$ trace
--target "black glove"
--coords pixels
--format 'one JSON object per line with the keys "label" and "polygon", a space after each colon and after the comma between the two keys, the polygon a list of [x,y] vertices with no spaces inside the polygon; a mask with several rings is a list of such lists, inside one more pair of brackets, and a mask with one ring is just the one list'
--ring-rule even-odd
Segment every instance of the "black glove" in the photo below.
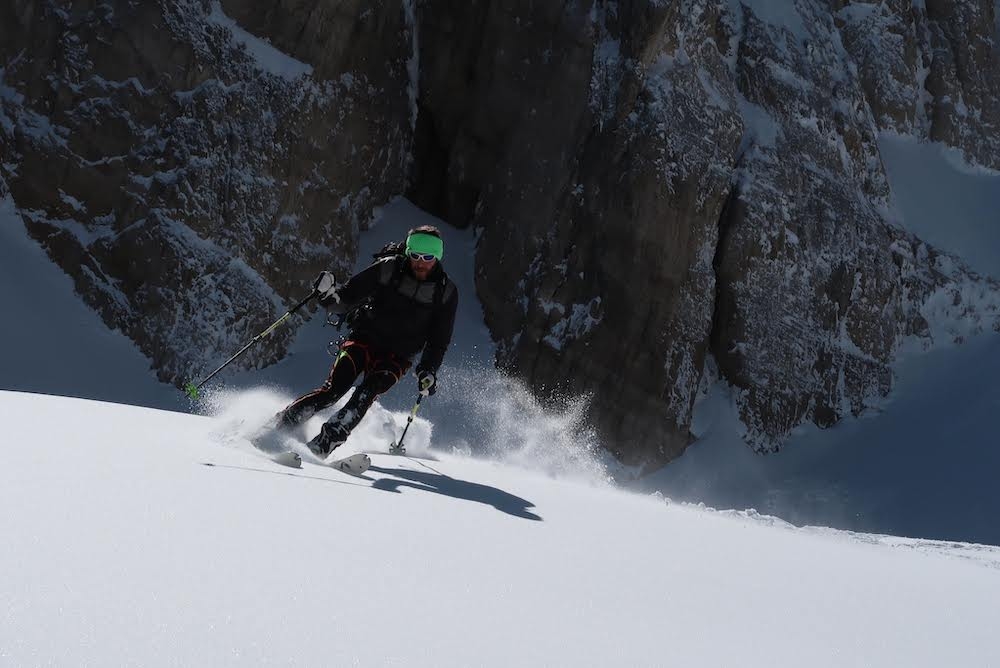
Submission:
{"label": "black glove", "polygon": [[436,390],[436,377],[432,372],[422,369],[417,369],[416,374],[420,394],[426,397],[427,396],[435,394]]}
{"label": "black glove", "polygon": [[340,298],[338,291],[339,287],[334,276],[331,272],[323,271],[319,275],[314,282],[314,290],[318,298],[321,305],[326,306],[332,303],[340,303]]}

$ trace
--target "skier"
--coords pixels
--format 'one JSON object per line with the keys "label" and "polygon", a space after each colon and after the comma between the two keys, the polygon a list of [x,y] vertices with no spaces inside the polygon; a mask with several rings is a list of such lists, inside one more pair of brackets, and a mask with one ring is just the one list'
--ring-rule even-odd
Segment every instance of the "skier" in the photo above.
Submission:
{"label": "skier", "polygon": [[436,393],[438,371],[451,340],[458,301],[458,291],[442,267],[443,245],[439,229],[426,225],[409,230],[404,251],[396,243],[393,253],[379,259],[342,285],[338,285],[330,272],[322,272],[314,283],[321,304],[332,313],[345,316],[349,331],[322,386],[299,397],[271,420],[264,433],[272,431],[287,433],[316,413],[336,403],[362,377],[361,382],[348,401],[307,445],[316,456],[325,459],[331,451],[343,444],[378,396],[391,388],[405,375],[417,353],[421,354],[415,372],[420,393],[426,396]]}

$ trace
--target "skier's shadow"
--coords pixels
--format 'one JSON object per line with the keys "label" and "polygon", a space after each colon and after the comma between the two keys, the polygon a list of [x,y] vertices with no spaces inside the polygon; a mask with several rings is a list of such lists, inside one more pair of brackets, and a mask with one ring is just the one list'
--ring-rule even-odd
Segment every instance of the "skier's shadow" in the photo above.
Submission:
{"label": "skier's shadow", "polygon": [[373,488],[399,493],[401,487],[408,487],[460,499],[473,501],[492,506],[498,510],[521,518],[538,521],[543,520],[540,516],[530,511],[535,506],[531,502],[497,488],[454,478],[438,473],[399,468],[386,468],[370,465],[369,470],[395,477],[378,479],[372,484]]}

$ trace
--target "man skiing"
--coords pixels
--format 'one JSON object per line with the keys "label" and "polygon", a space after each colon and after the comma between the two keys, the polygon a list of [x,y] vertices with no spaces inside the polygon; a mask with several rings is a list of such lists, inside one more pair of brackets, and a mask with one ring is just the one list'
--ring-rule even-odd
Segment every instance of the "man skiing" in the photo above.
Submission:
{"label": "man skiing", "polygon": [[458,301],[458,291],[442,268],[443,244],[439,230],[432,226],[420,226],[408,232],[404,253],[384,256],[340,286],[329,272],[322,272],[316,280],[314,287],[322,305],[332,313],[345,316],[349,331],[322,386],[299,397],[272,419],[268,429],[287,433],[316,413],[336,403],[362,377],[361,382],[348,401],[307,445],[316,456],[325,459],[331,451],[343,444],[378,396],[388,390],[405,375],[417,353],[421,356],[415,370],[419,391],[425,396],[435,393],[438,371],[451,340]]}

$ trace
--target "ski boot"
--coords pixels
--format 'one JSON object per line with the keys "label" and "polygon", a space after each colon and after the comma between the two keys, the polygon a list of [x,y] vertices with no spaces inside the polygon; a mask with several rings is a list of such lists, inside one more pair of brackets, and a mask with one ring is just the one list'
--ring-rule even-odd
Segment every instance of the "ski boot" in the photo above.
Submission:
{"label": "ski boot", "polygon": [[327,422],[322,425],[320,433],[307,443],[309,450],[317,457],[324,460],[328,457],[330,453],[345,442],[350,432],[339,423],[331,422]]}

